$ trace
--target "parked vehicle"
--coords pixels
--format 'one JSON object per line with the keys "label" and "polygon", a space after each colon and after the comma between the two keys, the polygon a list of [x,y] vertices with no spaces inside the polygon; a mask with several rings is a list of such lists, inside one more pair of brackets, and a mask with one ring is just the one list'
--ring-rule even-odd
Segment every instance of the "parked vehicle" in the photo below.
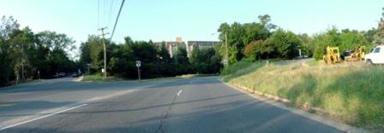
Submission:
{"label": "parked vehicle", "polygon": [[59,72],[61,73],[57,73],[53,76],[56,78],[61,78],[66,76],[67,75],[63,72]]}
{"label": "parked vehicle", "polygon": [[365,58],[364,59],[366,63],[373,64],[384,64],[384,45],[381,45],[377,46],[373,49],[372,50],[369,54],[365,55]]}

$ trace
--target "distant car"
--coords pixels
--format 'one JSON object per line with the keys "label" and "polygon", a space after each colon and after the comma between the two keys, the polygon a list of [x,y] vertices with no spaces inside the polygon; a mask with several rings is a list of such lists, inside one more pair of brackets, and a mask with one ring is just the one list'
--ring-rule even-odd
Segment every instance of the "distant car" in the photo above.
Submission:
{"label": "distant car", "polygon": [[56,78],[66,77],[65,76],[67,75],[63,72],[59,72],[61,73],[57,73],[53,76]]}
{"label": "distant car", "polygon": [[378,46],[377,46],[373,49],[372,50],[369,54],[365,55],[364,59],[366,63],[373,64],[384,64],[384,45],[380,45]]}
{"label": "distant car", "polygon": [[72,77],[77,77],[81,76],[81,73],[74,73],[73,72]]}

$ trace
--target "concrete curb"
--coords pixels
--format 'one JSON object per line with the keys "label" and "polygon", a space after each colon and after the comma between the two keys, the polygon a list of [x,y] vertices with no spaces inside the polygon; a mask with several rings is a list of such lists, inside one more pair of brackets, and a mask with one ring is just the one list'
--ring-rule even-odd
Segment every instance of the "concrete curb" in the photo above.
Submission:
{"label": "concrete curb", "polygon": [[[323,114],[331,114],[319,108],[309,107],[309,108],[305,110],[298,108],[294,108],[286,106],[291,102],[287,99],[276,96],[253,90],[243,86],[227,83],[220,79],[221,82],[226,85],[230,87],[246,94],[252,97],[263,101],[273,105],[277,107],[291,112],[310,119],[313,120],[317,121],[324,124],[335,128],[339,130],[344,131],[348,133],[367,133],[371,132],[365,129],[364,129],[351,126],[344,123],[338,122],[334,120],[332,120],[323,116],[320,115]],[[309,110],[316,111],[316,113],[310,113],[308,112]]]}

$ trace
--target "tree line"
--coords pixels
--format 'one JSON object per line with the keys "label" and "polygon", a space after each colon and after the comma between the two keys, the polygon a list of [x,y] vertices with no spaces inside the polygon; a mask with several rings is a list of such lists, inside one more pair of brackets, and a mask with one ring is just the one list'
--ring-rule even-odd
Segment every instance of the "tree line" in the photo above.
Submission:
{"label": "tree line", "polygon": [[140,60],[142,64],[141,70],[143,78],[150,78],[172,76],[184,74],[202,73],[206,74],[219,73],[223,66],[221,62],[228,57],[228,63],[233,64],[243,59],[250,59],[254,61],[268,59],[293,59],[298,57],[300,52],[304,55],[318,59],[321,59],[324,54],[325,47],[330,46],[336,46],[340,48],[340,51],[351,50],[359,46],[373,47],[376,44],[380,44],[384,43],[384,21],[382,18],[377,28],[373,28],[366,31],[361,31],[346,29],[341,30],[334,28],[329,29],[324,32],[312,35],[302,34],[296,34],[290,31],[284,29],[272,23],[270,15],[260,15],[257,22],[245,23],[240,23],[236,22],[232,24],[224,23],[219,26],[218,30],[220,39],[222,44],[212,48],[206,48],[202,49],[196,48],[188,55],[186,47],[180,46],[173,49],[172,58],[164,41],[161,45],[150,41],[134,41],[130,37],[126,37],[121,45],[91,34],[86,41],[80,44],[79,52],[80,56],[78,60],[71,59],[69,52],[73,52],[75,48],[74,41],[66,35],[50,31],[46,31],[35,33],[27,27],[21,28],[17,21],[12,17],[2,17],[0,25],[0,85],[6,85],[18,81],[24,81],[29,79],[46,78],[53,78],[57,73],[64,72],[66,73],[77,72],[79,68],[82,72],[92,74],[100,74],[103,67],[103,47],[102,42],[106,42],[107,62],[107,71],[109,76],[115,76],[125,78],[137,78],[136,60]]}
{"label": "tree line", "polygon": [[223,43],[220,48],[218,48],[220,54],[224,59],[227,55],[229,64],[233,64],[243,59],[249,59],[254,61],[268,59],[293,59],[299,57],[300,53],[304,56],[313,57],[318,60],[320,60],[324,54],[324,49],[328,46],[334,46],[339,47],[341,51],[353,50],[359,46],[366,46],[366,52],[376,44],[382,44],[384,36],[384,22],[382,18],[378,27],[379,28],[373,28],[366,31],[361,31],[346,29],[340,30],[334,27],[323,32],[310,36],[307,34],[296,34],[271,23],[271,17],[268,15],[262,15],[257,18],[259,18],[258,22],[246,23],[242,24],[237,22],[232,23],[234,24],[222,23],[217,31],[220,33],[219,38]]}
{"label": "tree line", "polygon": [[103,45],[101,45],[103,41],[106,43],[107,61],[107,67],[108,75],[111,75],[123,78],[129,78],[127,79],[137,78],[137,74],[136,61],[139,60],[142,62],[140,69],[143,78],[165,77],[178,75],[199,73],[204,74],[212,74],[219,73],[222,66],[221,63],[221,59],[218,53],[216,52],[215,47],[202,49],[196,48],[193,51],[190,57],[189,57],[185,46],[177,46],[173,52],[172,58],[164,41],[162,44],[156,44],[151,41],[133,41],[130,37],[126,37],[124,43],[120,44],[117,44],[108,40],[93,35],[88,37],[88,41],[81,43],[80,50],[80,63],[82,67],[87,73],[94,74],[100,74],[101,70],[103,67]]}
{"label": "tree line", "polygon": [[196,47],[189,57],[185,46],[179,46],[174,49],[171,57],[165,42],[159,45],[149,41],[133,41],[130,37],[126,37],[124,43],[120,44],[103,39],[98,36],[90,35],[86,41],[80,44],[80,56],[78,60],[71,58],[70,55],[74,53],[75,48],[75,41],[66,35],[52,31],[34,32],[28,27],[20,28],[20,24],[12,17],[3,17],[1,18],[0,29],[0,86],[8,85],[29,80],[44,78],[55,78],[60,73],[64,73],[68,74],[75,73],[80,69],[82,73],[95,74],[100,74],[103,67],[103,47],[102,42],[105,41],[107,48],[107,68],[109,76],[115,76],[129,79],[137,77],[136,59],[142,62],[141,70],[143,78],[165,77],[186,74],[193,74],[197,73],[206,74],[212,74],[219,73],[222,67],[221,62],[221,58],[217,52],[216,47],[200,49]]}
{"label": "tree line", "polygon": [[46,31],[35,33],[27,27],[21,29],[19,23],[12,17],[8,17],[2,16],[0,23],[0,86],[16,82],[40,78],[52,78],[59,72],[64,72],[69,73],[76,70],[76,62],[69,58],[69,56],[67,52],[74,48],[73,40],[65,35],[51,31]]}

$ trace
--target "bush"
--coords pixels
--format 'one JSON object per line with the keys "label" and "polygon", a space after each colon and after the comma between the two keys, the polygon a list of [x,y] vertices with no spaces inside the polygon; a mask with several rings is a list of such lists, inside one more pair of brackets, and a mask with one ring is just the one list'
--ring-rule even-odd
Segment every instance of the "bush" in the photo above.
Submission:
{"label": "bush", "polygon": [[214,48],[202,49],[201,50],[197,48],[193,50],[190,59],[190,63],[192,64],[194,73],[205,74],[214,74],[219,73],[222,66],[221,63],[221,59],[217,52],[216,52]]}

